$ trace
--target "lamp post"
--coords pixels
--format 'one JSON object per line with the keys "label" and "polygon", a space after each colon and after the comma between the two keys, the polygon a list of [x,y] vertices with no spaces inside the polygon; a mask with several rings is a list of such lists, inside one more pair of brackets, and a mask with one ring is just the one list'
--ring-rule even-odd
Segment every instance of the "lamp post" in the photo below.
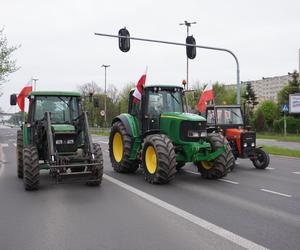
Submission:
{"label": "lamp post", "polygon": [[32,90],[36,91],[36,82],[40,79],[34,78],[32,78],[32,81],[34,81],[34,89]]}
{"label": "lamp post", "polygon": [[107,97],[106,99],[106,86],[107,72],[107,68],[111,66],[110,65],[106,65],[104,64],[100,67],[104,67],[105,71],[105,86],[104,91],[105,95],[104,106],[104,112],[105,112],[104,116],[105,126],[107,125],[107,116],[106,111],[107,113],[106,101]]}
{"label": "lamp post", "polygon": [[[186,57],[186,82],[187,88],[188,90],[189,80],[189,59],[190,58]],[[187,36],[189,36],[189,28],[190,28],[192,24],[196,24],[196,22],[192,22],[184,21],[184,23],[180,23],[179,25],[185,25],[187,29]]]}

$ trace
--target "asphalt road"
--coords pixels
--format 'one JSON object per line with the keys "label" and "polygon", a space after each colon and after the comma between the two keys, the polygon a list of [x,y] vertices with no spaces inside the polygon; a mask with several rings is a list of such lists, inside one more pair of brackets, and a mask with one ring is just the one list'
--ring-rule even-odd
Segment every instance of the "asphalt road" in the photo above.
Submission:
{"label": "asphalt road", "polygon": [[105,174],[101,187],[90,187],[77,183],[55,185],[45,171],[42,175],[40,191],[34,192],[25,192],[21,181],[16,176],[15,142],[16,129],[0,128],[0,250],[13,249],[31,250],[38,249],[232,249],[252,248],[257,249],[264,247],[272,249],[300,249],[300,160],[272,156],[270,168],[265,170],[256,170],[248,160],[240,160],[236,170],[222,180],[210,181],[203,179],[196,172],[192,165],[188,165],[178,174],[173,182],[167,185],[151,185],[145,182],[141,171],[129,175],[116,173],[112,170],[108,155],[107,137],[94,137],[94,141],[100,143],[104,154]]}

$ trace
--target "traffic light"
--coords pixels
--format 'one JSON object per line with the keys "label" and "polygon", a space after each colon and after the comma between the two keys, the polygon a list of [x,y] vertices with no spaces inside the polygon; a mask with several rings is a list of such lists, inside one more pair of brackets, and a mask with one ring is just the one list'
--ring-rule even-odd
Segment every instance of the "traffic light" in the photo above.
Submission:
{"label": "traffic light", "polygon": [[[128,38],[121,38],[119,37],[119,47],[122,52],[128,52],[130,49],[130,39]],[[122,36],[130,37],[129,31],[128,31],[125,26],[124,28],[120,29],[118,33],[119,36]]]}
{"label": "traffic light", "polygon": [[[186,54],[189,59],[194,59],[196,56],[196,47],[192,46],[186,46]],[[187,36],[186,39],[186,44],[191,44],[195,45],[196,43],[195,38],[192,36]]]}

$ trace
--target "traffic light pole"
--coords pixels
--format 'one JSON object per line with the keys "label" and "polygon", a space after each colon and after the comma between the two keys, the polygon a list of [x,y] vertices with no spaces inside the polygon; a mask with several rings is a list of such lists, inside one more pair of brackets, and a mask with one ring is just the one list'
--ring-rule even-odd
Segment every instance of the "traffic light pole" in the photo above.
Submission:
{"label": "traffic light pole", "polygon": [[181,43],[173,42],[158,40],[141,38],[124,36],[113,35],[109,34],[99,33],[94,33],[95,35],[100,36],[110,37],[119,38],[129,39],[133,40],[149,42],[167,44],[180,46],[184,46],[187,47],[187,46],[199,48],[203,49],[221,51],[226,52],[232,55],[236,63],[236,72],[237,90],[237,104],[240,105],[240,71],[239,62],[235,54],[231,51],[227,49],[215,47],[205,46],[201,45],[197,45]]}

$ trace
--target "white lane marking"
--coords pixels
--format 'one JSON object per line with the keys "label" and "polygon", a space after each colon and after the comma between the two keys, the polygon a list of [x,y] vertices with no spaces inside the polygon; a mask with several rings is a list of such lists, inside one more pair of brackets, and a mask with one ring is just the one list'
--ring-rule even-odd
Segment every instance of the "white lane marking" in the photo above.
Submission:
{"label": "white lane marking", "polygon": [[106,150],[104,151],[109,153],[109,150]]}
{"label": "white lane marking", "polygon": [[17,144],[15,143],[13,143],[13,144],[15,148]]}
{"label": "white lane marking", "polygon": [[274,170],[276,168],[269,167],[265,168],[269,170]]}
{"label": "white lane marking", "polygon": [[140,190],[135,188],[108,175],[104,174],[103,177],[107,180],[144,199],[162,208],[166,209],[166,210],[183,218],[190,222],[195,224],[202,228],[211,232],[223,238],[232,242],[237,245],[238,245],[247,249],[268,249],[256,243],[244,238],[225,229],[209,222],[186,211],[168,203],[153,196]]}
{"label": "white lane marking", "polygon": [[4,147],[8,147],[8,144],[4,143],[1,143],[1,146]]}
{"label": "white lane marking", "polygon": [[300,172],[293,172],[291,173],[298,174],[300,175]]}
{"label": "white lane marking", "polygon": [[262,191],[274,194],[286,197],[290,197],[288,198],[292,197],[292,195],[288,195],[288,194],[281,193],[274,191],[266,189],[259,189]]}
{"label": "white lane marking", "polygon": [[[224,179],[218,179],[218,181],[220,181],[228,183],[235,184],[236,185],[240,183],[238,182],[237,182],[226,179],[222,178]],[[185,170],[185,172],[186,172],[197,175],[201,175],[202,174],[198,173],[188,170]]]}
{"label": "white lane marking", "polygon": [[240,183],[238,182],[233,181],[226,179],[218,179],[218,181],[220,181],[228,183],[235,184],[236,185]]}

